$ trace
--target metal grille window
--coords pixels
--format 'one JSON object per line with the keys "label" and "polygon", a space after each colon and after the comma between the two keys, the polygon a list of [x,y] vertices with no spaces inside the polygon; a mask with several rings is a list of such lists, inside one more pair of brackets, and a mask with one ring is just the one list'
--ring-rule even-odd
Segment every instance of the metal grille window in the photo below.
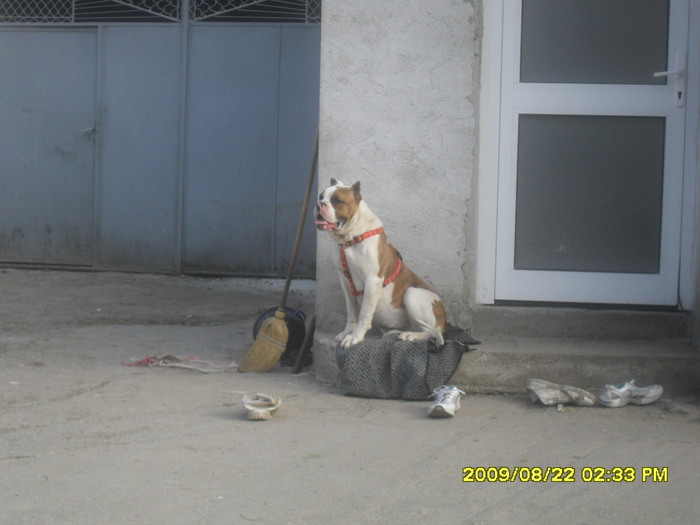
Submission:
{"label": "metal grille window", "polygon": [[61,23],[72,22],[73,16],[73,2],[69,0],[7,0],[0,3],[0,20],[4,22],[33,23],[41,23],[45,22],[54,23]]}
{"label": "metal grille window", "polygon": [[164,21],[179,21],[181,14],[181,0],[74,0],[74,22],[141,22]]}
{"label": "metal grille window", "polygon": [[[182,0],[0,0],[0,23],[57,24],[111,22],[176,22],[182,19]],[[190,0],[189,19],[193,21],[232,22],[274,22],[321,23],[321,0]]]}
{"label": "metal grille window", "polygon": [[321,0],[191,0],[191,20],[226,22],[237,21],[297,22],[316,23],[320,22],[321,10]]}

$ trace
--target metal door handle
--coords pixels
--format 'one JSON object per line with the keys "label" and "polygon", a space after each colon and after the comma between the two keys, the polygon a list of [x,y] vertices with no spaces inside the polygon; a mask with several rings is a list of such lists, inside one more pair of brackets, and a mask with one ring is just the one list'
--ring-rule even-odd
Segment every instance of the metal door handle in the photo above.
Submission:
{"label": "metal door handle", "polygon": [[655,72],[653,75],[655,78],[672,76],[677,75],[684,75],[686,71],[682,70],[673,70],[675,71],[671,71]]}
{"label": "metal door handle", "polygon": [[680,107],[684,106],[685,100],[686,74],[686,53],[682,50],[678,50],[675,55],[675,69],[673,70],[652,73],[655,78],[668,77],[675,77],[674,94],[674,104],[676,107]]}
{"label": "metal door handle", "polygon": [[96,127],[89,127],[91,128],[87,128],[80,130],[80,134],[88,138],[88,140],[94,140],[96,133]]}

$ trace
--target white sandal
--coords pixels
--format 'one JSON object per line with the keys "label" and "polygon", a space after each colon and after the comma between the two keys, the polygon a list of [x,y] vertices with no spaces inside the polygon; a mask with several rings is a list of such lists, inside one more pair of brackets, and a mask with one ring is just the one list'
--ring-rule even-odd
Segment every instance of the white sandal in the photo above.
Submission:
{"label": "white sandal", "polygon": [[243,397],[243,404],[248,412],[248,420],[268,420],[272,417],[272,413],[280,407],[281,403],[281,398],[270,396],[266,394],[259,393],[254,396],[247,394]]}

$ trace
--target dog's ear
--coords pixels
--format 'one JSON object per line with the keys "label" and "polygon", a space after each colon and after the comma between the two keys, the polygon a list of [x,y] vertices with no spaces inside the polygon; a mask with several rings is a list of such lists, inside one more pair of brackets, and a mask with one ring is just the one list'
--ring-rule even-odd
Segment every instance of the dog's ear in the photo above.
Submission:
{"label": "dog's ear", "polygon": [[330,183],[331,186],[335,186],[339,183],[338,182],[335,178],[331,178]]}
{"label": "dog's ear", "polygon": [[352,185],[353,192],[358,202],[363,199],[362,198],[360,192],[360,182],[358,181]]}

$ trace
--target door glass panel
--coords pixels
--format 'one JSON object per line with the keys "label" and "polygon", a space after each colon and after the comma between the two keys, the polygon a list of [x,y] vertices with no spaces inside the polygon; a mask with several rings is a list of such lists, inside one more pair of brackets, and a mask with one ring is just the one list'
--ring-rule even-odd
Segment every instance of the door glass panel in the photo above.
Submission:
{"label": "door glass panel", "polygon": [[561,115],[521,115],[519,120],[515,244],[515,268],[525,270],[580,271],[626,273],[655,273],[659,272],[664,151],[665,119],[660,117],[581,116]]}
{"label": "door glass panel", "polygon": [[667,56],[669,0],[523,0],[522,9],[521,65],[520,82],[607,84],[666,84],[665,78],[654,78],[652,72],[667,70]]}

